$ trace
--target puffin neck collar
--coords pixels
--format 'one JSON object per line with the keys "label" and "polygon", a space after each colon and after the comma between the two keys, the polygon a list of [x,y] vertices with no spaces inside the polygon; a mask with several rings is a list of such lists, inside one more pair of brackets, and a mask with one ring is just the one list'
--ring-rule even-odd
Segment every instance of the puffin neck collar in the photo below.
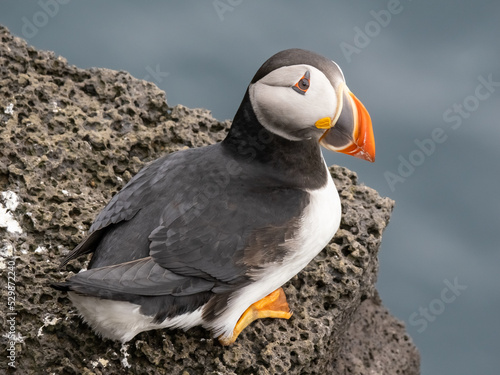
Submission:
{"label": "puffin neck collar", "polygon": [[258,120],[252,107],[248,90],[247,90],[234,119],[228,134],[221,144],[237,161],[256,165],[260,164],[266,170],[271,170],[278,178],[286,180],[292,185],[311,190],[324,186],[327,182],[327,170],[321,152],[319,143],[313,140],[295,141],[288,140],[267,130]]}

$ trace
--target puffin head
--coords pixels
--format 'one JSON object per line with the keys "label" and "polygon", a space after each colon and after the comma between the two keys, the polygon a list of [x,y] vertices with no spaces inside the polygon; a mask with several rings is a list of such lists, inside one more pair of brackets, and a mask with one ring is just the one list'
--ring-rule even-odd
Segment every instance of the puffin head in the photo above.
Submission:
{"label": "puffin head", "polygon": [[249,95],[252,107],[260,123],[269,131],[291,141],[316,140],[327,149],[351,155],[371,162],[375,161],[375,145],[371,119],[364,106],[347,87],[343,73],[336,63],[316,53],[300,49],[288,49],[275,54],[262,65],[253,78],[249,86]]}

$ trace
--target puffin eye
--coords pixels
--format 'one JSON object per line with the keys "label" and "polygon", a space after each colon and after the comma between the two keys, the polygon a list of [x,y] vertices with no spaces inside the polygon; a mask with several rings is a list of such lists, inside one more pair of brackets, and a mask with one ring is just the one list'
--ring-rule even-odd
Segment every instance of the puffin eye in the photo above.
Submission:
{"label": "puffin eye", "polygon": [[309,71],[306,71],[306,72],[303,76],[292,88],[293,89],[300,94],[305,95],[310,85],[310,75]]}

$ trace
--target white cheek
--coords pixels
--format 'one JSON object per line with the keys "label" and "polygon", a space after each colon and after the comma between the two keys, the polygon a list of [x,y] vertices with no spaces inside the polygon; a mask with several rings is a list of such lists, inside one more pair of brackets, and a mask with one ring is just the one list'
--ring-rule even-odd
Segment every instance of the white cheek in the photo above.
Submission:
{"label": "white cheek", "polygon": [[305,95],[299,94],[290,87],[283,87],[271,86],[260,83],[256,83],[250,87],[250,96],[255,113],[260,123],[271,131],[288,139],[295,140],[300,139],[292,137],[289,133],[302,129],[314,127],[315,122],[324,117],[333,117],[335,113],[337,105],[337,98],[332,86],[327,82],[317,81],[315,86],[312,85]]}
{"label": "white cheek", "polygon": [[281,123],[284,119],[288,119],[291,112],[295,113],[300,112],[300,104],[296,97],[298,95],[291,89],[287,87],[280,87],[264,85],[259,85],[258,90],[258,96],[253,97],[256,99],[253,103],[258,111],[269,121],[275,124]]}
{"label": "white cheek", "polygon": [[318,120],[325,117],[332,117],[335,115],[338,103],[337,96],[333,88],[328,82],[320,81],[315,87],[313,82],[310,88],[304,96],[303,101],[304,108],[307,108],[308,119],[309,123],[313,125]]}
{"label": "white cheek", "polygon": [[290,122],[290,112],[291,108],[295,107],[297,103],[293,103],[293,96],[291,96],[289,91],[294,91],[289,88],[283,87],[269,86],[258,82],[250,87],[250,98],[253,108],[258,120],[265,128],[274,133],[288,139],[295,140],[299,140],[291,137],[287,132],[295,128],[294,124]]}

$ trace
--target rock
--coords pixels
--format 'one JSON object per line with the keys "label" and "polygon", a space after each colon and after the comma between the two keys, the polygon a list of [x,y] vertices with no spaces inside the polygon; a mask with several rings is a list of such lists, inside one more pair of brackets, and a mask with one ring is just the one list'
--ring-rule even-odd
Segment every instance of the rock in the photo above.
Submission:
{"label": "rock", "polygon": [[365,300],[360,304],[353,317],[348,330],[343,338],[342,348],[338,355],[333,362],[332,374],[419,374],[419,356],[410,338],[405,332],[404,324],[396,320],[382,305],[377,293],[373,297]]}
{"label": "rock", "polygon": [[[343,205],[343,217],[340,230],[328,246],[303,271],[284,286],[293,315],[289,321],[269,319],[256,321],[242,333],[233,347],[223,347],[203,329],[150,331],[139,335],[126,345],[99,338],[82,322],[65,294],[52,289],[48,283],[63,280],[86,266],[87,259],[74,260],[63,270],[58,270],[59,262],[83,237],[99,210],[146,163],[164,154],[188,147],[197,147],[223,140],[231,122],[219,122],[206,110],[167,105],[164,93],[151,83],[136,79],[127,73],[101,69],[78,69],[52,53],[35,50],[0,26],[0,246],[2,274],[16,275],[9,287],[1,290],[3,304],[0,314],[3,328],[8,326],[10,334],[1,338],[2,347],[6,346],[19,373],[96,374],[139,373],[176,374],[367,374],[419,374],[419,356],[403,326],[382,307],[375,288],[378,265],[377,254],[384,229],[389,221],[394,202],[381,197],[371,188],[358,184],[356,175],[345,168],[334,166],[330,169],[340,193]],[[2,371],[14,370],[3,359],[0,363]],[[9,291],[17,303],[7,305]]]}

